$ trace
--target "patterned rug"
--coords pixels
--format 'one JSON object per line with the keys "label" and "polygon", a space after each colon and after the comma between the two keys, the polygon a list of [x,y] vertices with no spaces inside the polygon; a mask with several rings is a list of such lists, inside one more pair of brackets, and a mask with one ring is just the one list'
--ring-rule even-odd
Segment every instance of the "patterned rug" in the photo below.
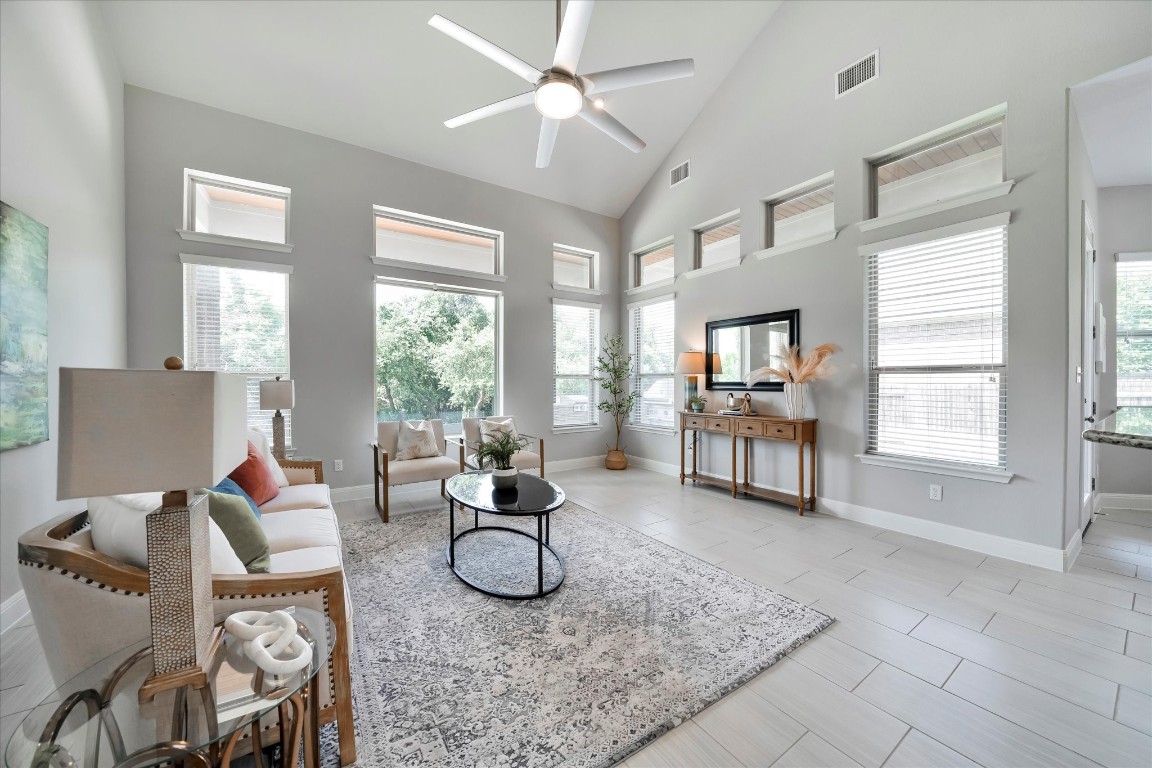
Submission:
{"label": "patterned rug", "polygon": [[[388,526],[370,521],[343,524],[344,560],[355,611],[352,670],[359,766],[384,766],[593,768],[615,763],[735,689],[830,624],[832,618],[569,502],[552,515],[551,544],[563,559],[567,578],[557,591],[541,600],[511,601],[486,596],[462,584],[446,566],[444,552],[448,537],[447,511],[396,516]],[[522,573],[526,566],[535,580],[536,546],[524,536],[520,546],[484,547],[477,533],[466,555],[476,574]],[[481,519],[481,523],[536,529],[533,521]],[[472,514],[457,513],[457,531],[472,524]]]}

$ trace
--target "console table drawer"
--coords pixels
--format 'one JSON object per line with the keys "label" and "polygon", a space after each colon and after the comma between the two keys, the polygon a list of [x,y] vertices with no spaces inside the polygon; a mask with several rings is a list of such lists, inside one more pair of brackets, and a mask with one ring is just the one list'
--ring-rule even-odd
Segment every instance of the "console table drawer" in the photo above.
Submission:
{"label": "console table drawer", "polygon": [[708,418],[704,416],[685,416],[683,419],[683,428],[688,429],[708,429]]}
{"label": "console table drawer", "polygon": [[709,431],[716,432],[731,433],[732,429],[732,421],[729,419],[712,417],[707,419],[707,424],[705,428]]}
{"label": "console table drawer", "polygon": [[752,436],[760,436],[764,435],[764,427],[763,422],[756,420],[748,420],[738,419],[736,423],[736,433],[741,435]]}
{"label": "console table drawer", "polygon": [[764,427],[764,432],[765,436],[779,439],[794,440],[796,427],[792,424],[780,424],[766,423]]}

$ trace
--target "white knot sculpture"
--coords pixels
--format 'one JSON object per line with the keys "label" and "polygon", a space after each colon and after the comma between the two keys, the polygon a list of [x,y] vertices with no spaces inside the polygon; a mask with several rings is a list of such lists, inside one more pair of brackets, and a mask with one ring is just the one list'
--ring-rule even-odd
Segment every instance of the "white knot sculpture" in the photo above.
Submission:
{"label": "white knot sculpture", "polygon": [[[233,614],[225,620],[225,630],[244,641],[244,653],[256,664],[267,673],[277,675],[291,674],[308,666],[312,660],[312,647],[299,635],[297,621],[285,611],[277,610],[272,612],[254,611],[244,611]],[[289,658],[277,658],[287,651],[294,655]]]}

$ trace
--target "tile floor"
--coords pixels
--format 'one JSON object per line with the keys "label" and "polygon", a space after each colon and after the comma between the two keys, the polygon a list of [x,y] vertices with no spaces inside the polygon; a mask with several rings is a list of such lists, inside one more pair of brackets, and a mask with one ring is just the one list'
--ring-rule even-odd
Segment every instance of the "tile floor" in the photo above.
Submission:
{"label": "tile floor", "polygon": [[[680,486],[675,478],[637,469],[621,472],[587,469],[550,474],[576,503],[837,617],[835,624],[765,673],[628,759],[626,768],[742,766],[761,768],[836,766],[923,768],[930,766],[1149,766],[1152,757],[1152,511],[1109,509],[1091,525],[1083,552],[1069,574],[1061,574],[821,514],[798,516],[783,505],[732,498],[719,488]],[[26,623],[4,634],[0,665],[0,736],[5,737],[51,685],[33,626]],[[440,506],[437,494],[402,493],[393,500],[393,514],[415,513]],[[341,519],[375,518],[371,500],[337,504]]]}

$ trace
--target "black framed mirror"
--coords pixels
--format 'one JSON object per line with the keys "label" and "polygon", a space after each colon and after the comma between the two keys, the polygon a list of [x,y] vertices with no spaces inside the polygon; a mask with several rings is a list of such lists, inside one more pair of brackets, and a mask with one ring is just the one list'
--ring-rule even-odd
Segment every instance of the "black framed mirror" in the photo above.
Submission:
{"label": "black framed mirror", "polygon": [[[705,382],[708,390],[782,391],[784,381],[779,379],[758,383],[750,387],[743,382],[750,371],[766,366],[778,367],[780,346],[799,345],[799,309],[707,322],[706,329]],[[720,363],[720,371],[714,371],[714,360]]]}

